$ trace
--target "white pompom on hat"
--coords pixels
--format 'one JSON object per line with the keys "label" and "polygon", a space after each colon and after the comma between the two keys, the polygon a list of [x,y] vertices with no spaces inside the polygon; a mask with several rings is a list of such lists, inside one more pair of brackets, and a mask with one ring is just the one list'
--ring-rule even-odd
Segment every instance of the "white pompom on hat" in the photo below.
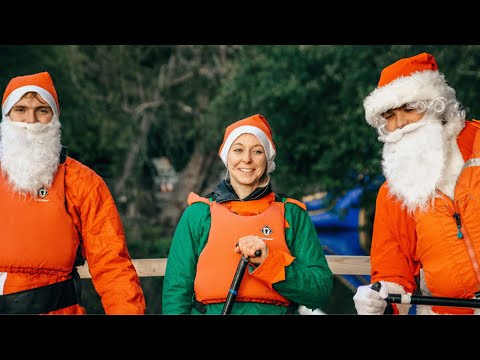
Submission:
{"label": "white pompom on hat", "polygon": [[363,103],[367,122],[374,127],[378,127],[382,122],[382,114],[387,111],[415,101],[432,100],[439,98],[443,98],[447,101],[456,100],[455,95],[455,91],[452,87],[448,86],[443,75],[438,70],[438,66],[433,56],[427,53],[422,53],[411,57],[401,59],[383,69],[380,78],[377,88],[374,90],[365,98]]}
{"label": "white pompom on hat", "polygon": [[267,173],[271,173],[275,168],[275,164],[274,160],[276,155],[276,148],[273,141],[272,135],[272,131],[267,121],[263,115],[257,114],[237,121],[227,127],[224,136],[224,138],[219,150],[219,155],[226,167],[227,165],[227,155],[234,141],[241,135],[247,133],[255,135],[263,146],[267,157]]}
{"label": "white pompom on hat", "polygon": [[22,97],[26,92],[37,92],[49,105],[52,108],[54,115],[59,116],[59,106],[57,93],[54,86],[52,78],[48,72],[41,72],[36,74],[14,77],[16,78],[11,79],[6,88],[3,96],[2,105],[2,115],[4,119],[12,108]]}

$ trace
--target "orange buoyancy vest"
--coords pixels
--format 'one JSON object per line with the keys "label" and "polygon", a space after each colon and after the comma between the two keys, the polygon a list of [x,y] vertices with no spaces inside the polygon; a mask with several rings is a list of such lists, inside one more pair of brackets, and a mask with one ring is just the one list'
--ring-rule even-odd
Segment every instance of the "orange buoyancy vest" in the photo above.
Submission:
{"label": "orange buoyancy vest", "polygon": [[[194,289],[196,300],[206,304],[213,303],[225,302],[240,260],[242,256],[233,251],[239,238],[249,235],[257,235],[265,241],[270,249],[278,249],[290,254],[285,238],[285,229],[286,225],[284,202],[275,202],[275,194],[271,193],[262,199],[245,202],[229,202],[220,204],[198,196],[193,201],[191,195],[189,203],[196,201],[206,202],[210,205],[211,217],[211,225],[207,243],[199,257],[197,265],[197,271],[194,283]],[[272,286],[252,277],[247,270],[242,279],[235,301],[268,303],[287,306],[292,302],[279,294]],[[260,212],[252,209],[268,200],[267,207]],[[233,206],[238,203],[239,209],[244,208],[244,215],[231,211]]]}
{"label": "orange buoyancy vest", "polygon": [[[414,215],[418,240],[417,239],[416,255],[423,267],[427,287],[434,296],[440,296],[460,298],[473,298],[475,293],[480,290],[480,152],[480,131],[477,131],[473,145],[472,155],[466,162],[457,180],[453,201],[445,195],[435,199],[434,209],[424,213],[417,211]],[[432,311],[439,313],[466,314],[474,313],[471,308],[458,308],[439,306],[433,306]]]}
{"label": "orange buoyancy vest", "polygon": [[[48,190],[44,197],[39,196],[35,198],[29,195],[23,195],[13,191],[5,176],[0,173],[0,217],[2,221],[0,228],[0,272],[6,272],[7,276],[3,289],[0,286],[0,294],[8,294],[55,283],[69,278],[73,268],[77,249],[79,245],[79,237],[71,218],[66,210],[64,181],[65,171],[65,164],[59,164],[52,186]],[[79,309],[71,310],[76,313]]]}

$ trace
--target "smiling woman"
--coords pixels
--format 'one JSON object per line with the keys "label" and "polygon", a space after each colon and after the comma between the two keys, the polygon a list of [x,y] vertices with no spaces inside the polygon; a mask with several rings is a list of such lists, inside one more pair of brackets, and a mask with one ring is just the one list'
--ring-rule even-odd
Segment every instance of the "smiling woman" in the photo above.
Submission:
{"label": "smiling woman", "polygon": [[263,146],[255,135],[247,133],[239,136],[232,145],[227,156],[227,166],[230,177],[231,184],[235,189],[238,196],[242,199],[248,196],[257,187],[268,184],[269,178],[265,170],[267,164],[267,160]]}
{"label": "smiling woman", "polygon": [[[178,224],[171,245],[164,280],[162,306],[164,314],[222,314],[240,259],[245,259],[247,263],[239,287],[235,289],[235,304],[229,307],[229,314],[298,314],[300,304],[309,309],[322,308],[328,301],[332,292],[333,278],[315,229],[304,204],[297,200],[273,192],[269,174],[274,171],[276,151],[270,126],[264,116],[257,114],[232,123],[226,128],[219,155],[226,167],[226,175],[214,191],[204,197],[191,193],[188,198],[188,206]],[[254,256],[258,250],[262,254]]]}

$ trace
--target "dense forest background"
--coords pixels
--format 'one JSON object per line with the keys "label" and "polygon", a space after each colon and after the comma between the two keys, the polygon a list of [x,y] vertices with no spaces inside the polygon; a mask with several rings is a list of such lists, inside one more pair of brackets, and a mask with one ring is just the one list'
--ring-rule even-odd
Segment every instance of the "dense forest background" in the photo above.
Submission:
{"label": "dense forest background", "polygon": [[[339,195],[355,186],[364,187],[362,203],[369,219],[373,219],[375,194],[380,173],[380,146],[374,129],[368,126],[364,118],[363,100],[376,86],[382,69],[398,59],[424,52],[433,54],[441,70],[465,107],[468,118],[480,118],[480,106],[476,107],[477,94],[480,88],[480,45],[0,45],[0,85],[3,91],[11,77],[47,70],[55,81],[60,103],[63,143],[69,148],[69,155],[89,166],[104,178],[116,200],[124,223],[132,258],[153,258],[166,257],[175,226],[185,207],[188,193],[207,194],[223,175],[224,168],[217,154],[225,126],[233,121],[258,113],[263,114],[271,124],[277,149],[277,168],[273,174],[274,190],[300,199],[310,194],[326,191]],[[161,278],[142,278],[150,315],[161,313]],[[160,189],[158,159],[168,159],[175,173],[174,188]],[[82,280],[85,284],[84,299],[90,313],[103,313],[90,280]],[[369,221],[363,230],[369,233],[372,225]]]}

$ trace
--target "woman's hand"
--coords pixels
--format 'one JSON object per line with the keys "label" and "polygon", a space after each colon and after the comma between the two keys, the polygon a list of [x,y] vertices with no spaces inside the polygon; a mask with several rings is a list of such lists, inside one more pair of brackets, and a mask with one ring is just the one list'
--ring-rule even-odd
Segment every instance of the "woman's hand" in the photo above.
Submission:
{"label": "woman's hand", "polygon": [[[265,242],[259,236],[249,235],[239,239],[238,243],[234,250],[234,252],[241,254],[246,257],[248,257],[250,263],[259,265],[264,261],[268,254],[268,248]],[[261,251],[261,256],[255,256],[256,251]]]}

